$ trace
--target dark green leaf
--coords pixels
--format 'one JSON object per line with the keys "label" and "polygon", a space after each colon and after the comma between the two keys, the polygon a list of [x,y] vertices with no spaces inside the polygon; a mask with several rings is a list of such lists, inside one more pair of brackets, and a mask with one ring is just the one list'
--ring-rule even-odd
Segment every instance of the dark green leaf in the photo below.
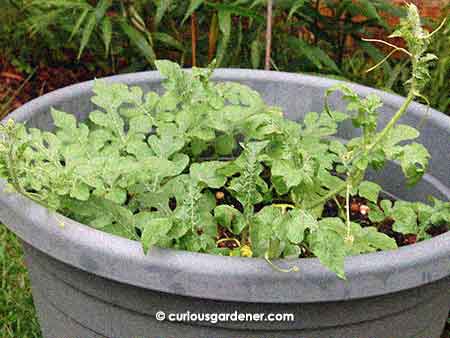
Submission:
{"label": "dark green leaf", "polygon": [[124,32],[128,37],[133,44],[137,47],[142,54],[151,65],[155,64],[156,57],[153,48],[143,34],[134,28],[124,21],[121,21],[120,24]]}
{"label": "dark green leaf", "polygon": [[198,8],[206,1],[204,0],[190,0],[190,4],[188,9],[181,23],[183,24],[197,9]]}
{"label": "dark green leaf", "polygon": [[109,17],[105,17],[102,22],[102,36],[105,47],[105,55],[106,57],[109,53],[111,45],[112,35],[112,25],[111,21]]}
{"label": "dark green leaf", "polygon": [[173,1],[174,0],[160,0],[158,4],[155,19],[155,27],[157,28],[164,16],[167,11],[171,5]]}

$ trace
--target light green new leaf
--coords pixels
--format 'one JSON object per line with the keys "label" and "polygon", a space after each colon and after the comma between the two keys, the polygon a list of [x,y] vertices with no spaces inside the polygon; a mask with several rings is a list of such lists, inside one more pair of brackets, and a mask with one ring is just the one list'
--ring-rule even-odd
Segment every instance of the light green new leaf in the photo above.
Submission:
{"label": "light green new leaf", "polygon": [[174,157],[174,161],[163,158],[153,156],[142,160],[144,166],[146,170],[150,171],[153,175],[157,175],[161,178],[179,175],[183,171],[187,164],[189,160],[188,155],[181,154],[179,158]]}
{"label": "light green new leaf", "polygon": [[418,130],[412,127],[407,125],[400,124],[393,127],[388,134],[383,142],[383,148],[388,156],[394,156],[398,149],[399,148],[395,147],[398,143],[409,140],[416,139],[420,134]]}
{"label": "light green new leaf", "polygon": [[129,123],[129,127],[128,134],[146,134],[150,133],[153,126],[153,118],[149,115],[140,115],[142,116],[137,116],[130,119]]}
{"label": "light green new leaf", "polygon": [[311,234],[310,245],[312,252],[319,258],[320,262],[328,268],[336,273],[340,278],[345,279],[344,264],[346,253],[346,246],[340,230],[346,227],[341,220],[337,218],[323,218],[318,225],[318,229]]}
{"label": "light green new leaf", "polygon": [[[282,186],[277,185],[277,190],[281,193],[284,189],[281,188],[285,186],[288,191],[292,187],[296,186],[303,181],[303,172],[302,168],[296,168],[292,161],[284,160],[276,160],[272,165],[272,176],[275,178],[280,177],[283,182]],[[272,181],[275,184],[279,183],[275,180]]]}
{"label": "light green new leaf", "polygon": [[158,243],[158,241],[162,240],[172,227],[172,220],[169,218],[155,218],[149,213],[143,213],[143,216],[138,216],[136,221],[140,228],[144,228],[143,229],[141,240],[145,255],[151,247]]}
{"label": "light green new leaf", "polygon": [[373,248],[381,250],[393,250],[398,248],[395,239],[394,239],[390,237],[385,234],[381,233],[374,227],[364,227],[362,230],[368,242]]}
{"label": "light green new leaf", "polygon": [[189,246],[197,251],[202,251],[215,244],[215,237],[217,234],[217,224],[212,214],[212,211],[216,205],[214,195],[209,192],[203,192],[197,181],[193,180],[189,175],[180,175],[171,181],[177,189],[176,195],[177,207],[174,212],[174,215],[177,220],[188,226],[189,232],[193,237],[189,241]]}
{"label": "light green new leaf", "polygon": [[124,128],[125,124],[122,118],[115,112],[105,113],[98,111],[94,111],[89,115],[89,119],[96,124],[109,130],[118,137],[123,138],[124,136]]}
{"label": "light green new leaf", "polygon": [[113,189],[106,193],[104,197],[108,200],[109,200],[120,205],[124,204],[126,202],[127,194],[126,190],[123,189],[118,187],[113,188]]}
{"label": "light green new leaf", "polygon": [[86,201],[89,199],[90,195],[90,190],[89,186],[81,182],[76,182],[72,187],[71,191],[70,192],[70,197],[77,199],[81,201]]}
{"label": "light green new leaf", "polygon": [[358,191],[359,195],[374,203],[376,203],[378,199],[379,192],[381,191],[381,187],[377,184],[369,181],[363,181],[359,186]]}
{"label": "light green new leaf", "polygon": [[262,141],[260,142],[251,142],[243,145],[244,149],[242,153],[234,162],[235,166],[241,169],[241,175],[232,179],[229,186],[229,189],[233,196],[239,200],[243,204],[246,214],[250,213],[253,205],[262,201],[262,197],[261,192],[265,192],[268,188],[266,184],[259,175],[262,172],[263,168],[258,158],[260,154],[267,145],[269,141]]}
{"label": "light green new leaf", "polygon": [[158,157],[165,158],[167,159],[175,153],[181,150],[185,143],[184,139],[180,137],[176,137],[166,133],[165,133],[160,136],[152,135],[149,137],[147,141],[150,147]]}
{"label": "light green new leaf", "polygon": [[116,112],[118,108],[122,105],[126,103],[135,103],[135,94],[134,90],[130,90],[126,84],[120,83],[110,83],[104,80],[95,80],[94,82],[93,91],[96,95],[91,98],[91,101],[98,106],[103,108],[108,112]]}
{"label": "light green new leaf", "polygon": [[404,205],[400,202],[397,202],[391,211],[391,216],[394,218],[395,222],[393,225],[393,230],[400,233],[405,234],[418,234],[417,216],[415,212],[410,206]]}
{"label": "light green new leaf", "polygon": [[318,225],[317,221],[312,215],[305,211],[296,208],[292,210],[285,214],[285,219],[283,224],[286,228],[286,232],[287,238],[291,243],[297,244],[301,243],[304,239],[304,234],[306,229],[316,229]]}
{"label": "light green new leaf", "polygon": [[76,119],[73,115],[51,108],[51,115],[53,119],[55,126],[64,130],[69,131],[75,129],[77,123]]}
{"label": "light green new leaf", "polygon": [[250,237],[252,244],[252,249],[254,256],[258,257],[262,257],[269,251],[270,245],[271,240],[274,239],[274,229],[278,228],[282,220],[282,214],[280,209],[272,206],[267,206],[262,209],[255,215],[251,221],[250,230]]}
{"label": "light green new leaf", "polygon": [[397,158],[400,160],[401,167],[409,185],[413,185],[417,183],[422,177],[426,171],[428,167],[428,161],[431,156],[426,148],[421,144],[417,143],[413,143],[402,147],[401,155]]}
{"label": "light green new leaf", "polygon": [[158,71],[165,77],[169,80],[175,81],[177,80],[184,75],[182,70],[180,66],[177,64],[168,60],[155,60],[155,65]]}
{"label": "light green new leaf", "polygon": [[223,187],[227,179],[226,176],[218,172],[218,170],[226,165],[226,162],[214,161],[206,161],[199,163],[193,163],[190,168],[190,175],[193,180],[204,183],[209,187],[214,188],[218,188]]}

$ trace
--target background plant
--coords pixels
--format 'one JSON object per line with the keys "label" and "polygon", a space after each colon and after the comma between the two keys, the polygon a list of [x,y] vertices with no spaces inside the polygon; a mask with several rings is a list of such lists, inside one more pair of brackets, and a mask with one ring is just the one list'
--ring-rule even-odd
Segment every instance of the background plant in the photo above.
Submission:
{"label": "background plant", "polygon": [[[112,0],[79,0],[75,1],[57,0],[43,2],[36,0],[7,0],[4,22],[4,45],[14,63],[24,70],[30,70],[44,58],[50,62],[73,61],[80,57],[90,67],[100,67],[109,73],[147,69],[153,67],[155,58],[170,59],[186,66],[206,66],[215,58],[219,67],[263,68],[266,39],[266,1],[248,0],[207,1],[151,0],[128,1]],[[316,1],[284,0],[276,3],[273,9],[271,68],[294,72],[311,72],[332,75],[369,85],[390,89],[403,94],[401,82],[406,76],[407,62],[397,58],[384,63],[382,67],[366,75],[364,67],[378,62],[385,56],[385,50],[363,41],[360,37],[374,37],[392,32],[386,21],[388,16],[399,17],[404,16],[404,10],[384,0],[370,1],[346,1],[324,0]],[[448,69],[446,42],[448,31],[442,30],[434,51],[441,57],[435,73],[438,80],[426,91],[433,107],[448,109],[443,96],[448,90],[445,74]],[[430,22],[431,27],[437,24]]]}

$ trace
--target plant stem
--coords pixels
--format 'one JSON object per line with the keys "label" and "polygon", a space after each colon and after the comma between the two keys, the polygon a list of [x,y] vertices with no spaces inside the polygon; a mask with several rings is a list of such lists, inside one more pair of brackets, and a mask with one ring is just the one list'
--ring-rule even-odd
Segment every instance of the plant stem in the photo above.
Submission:
{"label": "plant stem", "polygon": [[21,194],[25,195],[25,194],[19,183],[16,172],[15,168],[11,161],[10,161],[8,169],[9,173],[10,176],[12,180],[12,184],[16,190],[18,192]]}
{"label": "plant stem", "polygon": [[350,214],[350,184],[347,184],[346,189],[346,216],[347,234],[347,238],[350,238],[351,234]]}
{"label": "plant stem", "polygon": [[397,46],[393,44],[383,40],[378,39],[362,38],[363,41],[370,42],[377,42],[382,43],[390,47],[394,48],[393,52],[398,51],[400,51],[406,54],[410,57],[412,57],[412,54],[407,50],[403,48]]}
{"label": "plant stem", "polygon": [[235,242],[238,246],[239,247],[241,247],[241,244],[239,240],[235,238],[223,238],[219,240],[215,243],[218,244],[229,241],[231,241]]}
{"label": "plant stem", "polygon": [[394,126],[403,115],[406,111],[408,107],[413,100],[415,96],[415,92],[412,88],[408,94],[407,98],[405,100],[400,108],[389,122],[385,127],[377,136],[372,144],[367,147],[366,153],[368,153],[373,150],[373,148],[377,146],[385,137],[387,134]]}
{"label": "plant stem", "polygon": [[285,273],[294,272],[298,272],[299,270],[300,269],[296,266],[290,267],[292,268],[286,269],[282,268],[274,264],[271,260],[267,251],[264,256],[265,259],[268,264],[272,266],[271,267],[277,271]]}
{"label": "plant stem", "polygon": [[265,64],[265,70],[270,70],[271,47],[272,39],[272,16],[273,0],[268,0],[267,5],[267,17],[266,38],[266,43]]}
{"label": "plant stem", "polygon": [[[365,148],[363,152],[356,155],[350,161],[354,161],[358,159],[363,155],[367,155],[386,137],[387,133],[391,130],[406,111],[409,105],[413,100],[415,96],[415,86],[413,82],[412,87],[402,105],[389,122],[381,132],[377,136],[371,144]],[[320,205],[341,192],[346,189],[350,179],[351,174],[347,179],[339,185],[333,190],[329,191],[326,195],[311,204],[306,206],[307,209],[312,209]]]}
{"label": "plant stem", "polygon": [[10,149],[8,153],[8,169],[9,175],[11,179],[13,187],[15,188],[17,192],[26,195],[24,190],[22,188],[18,179],[15,164],[14,148],[14,144],[10,144]]}
{"label": "plant stem", "polygon": [[197,41],[197,25],[196,14],[194,11],[191,16],[191,35],[192,55],[192,67],[196,67],[196,61]]}
{"label": "plant stem", "polygon": [[245,245],[251,243],[250,236],[250,230],[251,224],[249,220],[246,220],[247,226],[242,230],[241,235],[241,241],[240,241],[242,245]]}
{"label": "plant stem", "polygon": [[374,141],[361,152],[355,154],[351,161],[354,161],[360,158],[361,156],[369,154],[387,135],[389,132],[396,124],[406,111],[409,105],[413,100],[415,96],[415,90],[411,89],[409,92],[407,97],[399,109],[381,132],[377,134]]}
{"label": "plant stem", "polygon": [[285,214],[287,209],[289,208],[292,209],[294,208],[294,205],[285,203],[278,203],[276,204],[272,204],[273,207],[276,207],[281,209],[283,214]]}

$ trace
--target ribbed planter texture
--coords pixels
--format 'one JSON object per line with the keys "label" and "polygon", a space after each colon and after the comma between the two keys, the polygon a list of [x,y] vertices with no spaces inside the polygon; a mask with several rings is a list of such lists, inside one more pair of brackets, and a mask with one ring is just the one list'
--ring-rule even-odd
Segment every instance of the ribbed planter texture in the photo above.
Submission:
{"label": "ribbed planter texture", "polygon": [[[314,258],[291,261],[289,265],[298,265],[300,272],[278,273],[262,259],[226,257],[154,248],[145,256],[139,243],[102,232],[55,214],[18,194],[4,192],[5,182],[0,181],[0,220],[22,239],[32,283],[33,294],[44,338],[214,338],[294,338],[439,338],[450,308],[450,232],[397,250],[350,257],[346,260],[346,281],[339,279]],[[368,174],[388,192],[399,199],[425,201],[429,194],[445,200],[450,199],[450,118],[415,102],[400,122],[416,127],[422,122],[420,141],[427,147],[432,156],[429,172],[420,183],[410,189],[405,186],[400,169],[392,162],[381,172]],[[268,104],[282,107],[290,119],[302,119],[303,114],[310,111],[322,111],[324,91],[337,81],[318,77],[272,72],[228,69],[215,71],[214,79],[218,81],[237,81],[250,86],[260,92]],[[28,121],[29,126],[48,130],[52,128],[50,107],[73,113],[82,121],[93,108],[90,102],[92,82],[86,82],[62,89],[41,97],[21,107],[10,116],[18,121]],[[183,313],[293,313],[296,320],[285,322],[184,322],[156,321],[155,313]],[[145,91],[160,90],[161,77],[156,71],[111,77],[106,80],[141,86]],[[384,100],[380,124],[385,124],[404,98],[357,85],[351,85],[360,94],[376,93]],[[344,139],[354,136],[353,127],[344,124],[338,135]],[[337,95],[330,100],[333,106],[344,109],[342,99]],[[276,263],[284,267],[287,263],[281,261]]]}

